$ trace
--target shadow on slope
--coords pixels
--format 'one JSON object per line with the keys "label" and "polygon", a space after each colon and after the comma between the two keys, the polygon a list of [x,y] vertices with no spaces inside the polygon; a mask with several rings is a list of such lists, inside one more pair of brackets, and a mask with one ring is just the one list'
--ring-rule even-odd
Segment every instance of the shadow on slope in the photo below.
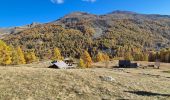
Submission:
{"label": "shadow on slope", "polygon": [[123,91],[126,92],[138,95],[145,96],[166,96],[170,97],[170,94],[163,94],[150,92],[144,91]]}

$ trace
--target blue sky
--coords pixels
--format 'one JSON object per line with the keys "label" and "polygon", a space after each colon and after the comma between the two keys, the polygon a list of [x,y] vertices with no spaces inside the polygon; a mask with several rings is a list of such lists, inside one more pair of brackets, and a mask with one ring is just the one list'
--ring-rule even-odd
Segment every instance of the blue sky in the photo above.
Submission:
{"label": "blue sky", "polygon": [[170,15],[170,0],[9,0],[1,0],[0,7],[0,27],[5,27],[18,26],[32,23],[33,22],[39,22],[43,23],[52,21],[57,19],[65,15],[66,14],[76,11],[81,11],[96,14],[105,14],[111,12],[115,10],[121,10],[132,11],[140,13],[153,14],[159,14]]}

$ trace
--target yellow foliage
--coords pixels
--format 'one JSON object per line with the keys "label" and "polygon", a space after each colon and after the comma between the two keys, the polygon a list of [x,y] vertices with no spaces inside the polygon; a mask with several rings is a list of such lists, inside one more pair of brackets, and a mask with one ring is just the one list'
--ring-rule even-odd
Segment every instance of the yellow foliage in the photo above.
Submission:
{"label": "yellow foliage", "polygon": [[92,59],[87,51],[85,51],[82,58],[83,58],[85,65],[86,68],[90,68],[92,64]]}
{"label": "yellow foliage", "polygon": [[37,58],[34,52],[28,52],[25,54],[25,58],[27,63],[31,63],[37,61]]}
{"label": "yellow foliage", "polygon": [[11,59],[12,59],[10,55],[11,54],[6,54],[8,53],[4,54],[4,56],[5,56],[3,60],[2,65],[10,65],[12,63]]}
{"label": "yellow foliage", "polygon": [[85,68],[85,65],[83,59],[80,59],[78,65],[78,67],[83,68]]}
{"label": "yellow foliage", "polygon": [[17,53],[17,51],[13,46],[9,47],[11,48],[11,54],[12,60],[11,58],[12,63],[10,64],[15,65],[19,64],[19,57]]}
{"label": "yellow foliage", "polygon": [[124,57],[125,60],[133,60],[133,57],[131,53],[129,52],[127,52]]}
{"label": "yellow foliage", "polygon": [[106,54],[101,55],[103,56],[104,61],[109,61],[110,59],[110,57]]}
{"label": "yellow foliage", "polygon": [[26,64],[26,59],[25,61],[24,53],[20,47],[17,47],[18,60],[18,64]]}
{"label": "yellow foliage", "polygon": [[54,51],[54,56],[53,60],[63,60],[63,58],[59,49],[60,48],[55,48]]}
{"label": "yellow foliage", "polygon": [[100,51],[97,55],[96,60],[97,58],[97,62],[101,62],[102,60],[102,62],[105,61],[109,61],[110,59],[108,55],[103,53],[100,53]]}
{"label": "yellow foliage", "polygon": [[10,47],[6,45],[6,43],[1,40],[0,41],[0,64],[3,65],[8,65],[12,63],[12,61],[11,58],[12,60],[11,55],[11,48]]}
{"label": "yellow foliage", "polygon": [[84,26],[84,33],[87,34],[92,35],[96,32],[95,31],[94,29],[90,27]]}
{"label": "yellow foliage", "polygon": [[99,52],[96,57],[97,62],[99,62],[104,61],[103,54]]}
{"label": "yellow foliage", "polygon": [[0,65],[7,65],[14,64],[12,65],[22,64],[26,64],[26,60],[24,59],[27,59],[27,63],[31,63],[32,62],[37,61],[37,57],[36,57],[34,52],[32,52],[26,53],[26,56],[24,56],[24,53],[20,47],[17,47],[16,49],[12,46],[8,46],[6,43],[1,40],[0,41]]}

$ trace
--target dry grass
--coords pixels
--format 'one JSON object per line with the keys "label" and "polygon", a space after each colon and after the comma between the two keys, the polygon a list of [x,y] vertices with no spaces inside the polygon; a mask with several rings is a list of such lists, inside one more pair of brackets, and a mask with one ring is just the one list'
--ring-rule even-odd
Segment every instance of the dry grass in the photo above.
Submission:
{"label": "dry grass", "polygon": [[166,71],[163,72],[167,73],[170,73],[170,70]]}
{"label": "dry grass", "polygon": [[[28,65],[24,65],[15,67],[11,66],[7,67],[0,67],[0,100],[98,100],[105,99],[109,100],[120,99],[124,99],[147,100],[154,100],[161,99],[170,100],[170,73],[164,73],[165,69],[120,69],[107,69],[103,68],[85,69],[79,69],[61,70],[45,68],[48,66],[43,66],[40,64],[32,64]],[[104,81],[100,79],[100,76],[110,76],[114,78],[114,81]]]}

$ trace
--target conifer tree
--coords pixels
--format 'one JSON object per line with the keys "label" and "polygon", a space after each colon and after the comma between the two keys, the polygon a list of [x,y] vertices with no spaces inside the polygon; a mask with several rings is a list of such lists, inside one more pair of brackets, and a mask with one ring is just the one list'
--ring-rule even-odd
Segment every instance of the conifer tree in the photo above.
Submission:
{"label": "conifer tree", "polygon": [[0,41],[0,63],[2,66],[3,60],[4,55],[3,55],[5,43],[1,40]]}
{"label": "conifer tree", "polygon": [[35,52],[31,52],[30,54],[32,59],[32,62],[37,61],[37,58]]}
{"label": "conifer tree", "polygon": [[104,61],[109,61],[110,59],[110,57],[106,54],[102,54]]}
{"label": "conifer tree", "polygon": [[4,56],[2,64],[5,65],[10,65],[12,62],[11,51],[9,46],[7,46],[4,51],[5,51],[4,54]]}
{"label": "conifer tree", "polygon": [[148,61],[148,54],[147,53],[143,53],[143,61]]}
{"label": "conifer tree", "polygon": [[130,52],[126,52],[128,53],[125,53],[125,55],[124,59],[127,60],[133,60],[133,57]]}
{"label": "conifer tree", "polygon": [[52,53],[50,49],[47,51],[47,56],[49,60],[52,56]]}
{"label": "conifer tree", "polygon": [[99,62],[104,61],[103,54],[99,52],[96,57],[96,61]]}
{"label": "conifer tree", "polygon": [[85,51],[83,55],[83,58],[86,68],[90,68],[92,64],[92,59],[87,51]]}
{"label": "conifer tree", "polygon": [[54,51],[54,56],[53,60],[62,60],[63,58],[59,49],[60,48],[55,48]]}
{"label": "conifer tree", "polygon": [[106,54],[103,54],[103,56],[105,63],[105,67],[108,68],[109,64],[110,57]]}
{"label": "conifer tree", "polygon": [[12,64],[14,65],[18,65],[19,63],[19,58],[18,54],[16,50],[13,46],[11,46],[12,52],[12,56],[11,54],[12,60]]}
{"label": "conifer tree", "polygon": [[12,63],[11,56],[8,54],[6,54],[3,60],[2,65],[10,65]]}
{"label": "conifer tree", "polygon": [[83,68],[85,68],[85,65],[83,59],[80,58],[78,65],[78,67]]}
{"label": "conifer tree", "polygon": [[25,61],[24,53],[20,47],[17,47],[18,60],[19,58],[18,64],[26,64],[26,59]]}
{"label": "conifer tree", "polygon": [[141,57],[141,54],[137,53],[133,55],[134,61],[140,61]]}
{"label": "conifer tree", "polygon": [[10,47],[6,45],[6,43],[1,40],[0,41],[0,64],[3,65],[8,65],[12,63],[12,61],[11,58],[12,60],[11,53],[11,48]]}
{"label": "conifer tree", "polygon": [[25,53],[25,58],[27,63],[31,63],[37,61],[37,58],[34,52],[29,52]]}

